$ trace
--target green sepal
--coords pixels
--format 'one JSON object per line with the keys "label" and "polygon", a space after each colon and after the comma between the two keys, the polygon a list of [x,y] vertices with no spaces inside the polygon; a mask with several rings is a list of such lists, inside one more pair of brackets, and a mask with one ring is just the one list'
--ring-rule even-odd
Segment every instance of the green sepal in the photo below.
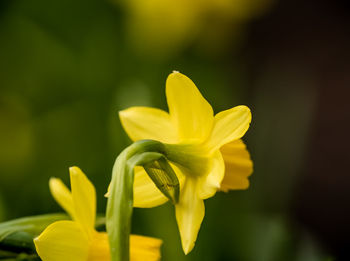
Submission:
{"label": "green sepal", "polygon": [[173,169],[165,157],[161,157],[157,160],[143,165],[144,168],[147,173],[159,190],[169,199],[171,203],[176,204],[179,200],[180,186],[179,181]]}
{"label": "green sepal", "polygon": [[176,174],[163,154],[158,152],[140,152],[142,153],[137,153],[128,159],[126,163],[128,165],[129,169],[133,170],[134,166],[142,166],[145,170],[148,175],[154,183],[159,190],[174,204],[178,203],[180,187],[179,181]]}

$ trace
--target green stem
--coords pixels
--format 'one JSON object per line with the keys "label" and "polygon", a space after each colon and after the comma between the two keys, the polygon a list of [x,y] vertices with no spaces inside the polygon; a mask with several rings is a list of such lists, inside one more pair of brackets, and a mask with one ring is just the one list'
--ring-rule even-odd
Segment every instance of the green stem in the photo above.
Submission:
{"label": "green stem", "polygon": [[107,205],[106,220],[106,226],[109,238],[111,257],[111,261],[129,261],[130,249],[129,240],[131,229],[131,220],[133,208],[133,193],[134,167],[138,165],[144,165],[155,161],[164,156],[164,145],[160,142],[149,140],[142,140],[134,143],[125,149],[117,158],[112,171],[112,177]]}

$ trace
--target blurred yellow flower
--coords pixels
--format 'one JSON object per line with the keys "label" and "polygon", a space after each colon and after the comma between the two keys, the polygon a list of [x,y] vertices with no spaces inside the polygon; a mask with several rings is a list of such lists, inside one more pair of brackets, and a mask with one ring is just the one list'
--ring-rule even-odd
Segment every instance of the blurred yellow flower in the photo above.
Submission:
{"label": "blurred yellow flower", "polygon": [[[252,172],[252,162],[244,144],[240,139],[248,129],[251,121],[251,112],[247,106],[238,106],[214,115],[211,105],[202,96],[192,81],[182,73],[174,72],[168,76],[166,84],[166,96],[169,109],[169,113],[155,108],[141,107],[134,107],[124,110],[119,113],[122,124],[130,138],[135,141],[145,139],[151,139],[166,143],[178,159],[173,165],[180,182],[180,198],[179,203],[175,205],[176,211],[176,217],[181,237],[183,249],[186,254],[191,251],[194,246],[200,226],[204,216],[204,204],[203,200],[213,196],[217,190],[227,191],[231,189],[246,189],[249,185],[248,177]],[[142,168],[136,168],[134,186],[134,207],[153,207],[168,201],[155,186]]]}
{"label": "blurred yellow flower", "polygon": [[266,11],[274,0],[256,0],[252,1],[246,0],[178,0],[175,2],[171,0],[114,0],[118,3],[125,9],[126,16],[126,31],[131,45],[143,54],[146,55],[165,57],[176,54],[180,51],[190,46],[194,45],[200,49],[216,49],[206,51],[218,51],[223,47],[233,47],[225,42],[235,41],[235,38],[240,38],[239,33],[248,21]]}
{"label": "blurred yellow flower", "polygon": [[[51,178],[49,183],[51,192],[54,198],[71,217],[73,221],[64,220],[55,222],[47,227],[34,241],[37,252],[43,261],[110,261],[110,250],[107,232],[98,232],[94,229],[96,214],[96,193],[93,185],[78,167],[70,167],[71,193],[59,178]],[[144,236],[130,235],[130,260],[135,261],[155,261],[160,260],[160,250],[161,240]]]}

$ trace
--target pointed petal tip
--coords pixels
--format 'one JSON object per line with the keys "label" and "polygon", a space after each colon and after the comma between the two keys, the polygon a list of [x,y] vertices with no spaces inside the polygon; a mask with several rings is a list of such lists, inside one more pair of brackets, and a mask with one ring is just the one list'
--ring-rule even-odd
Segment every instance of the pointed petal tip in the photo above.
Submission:
{"label": "pointed petal tip", "polygon": [[214,116],[212,107],[202,95],[192,80],[187,76],[178,72],[173,72],[168,77],[166,81],[166,96],[169,110],[173,123],[177,130],[177,134],[178,140],[186,140],[196,139],[204,142],[208,137],[213,126],[214,120]]}
{"label": "pointed petal tip", "polygon": [[63,181],[62,183],[61,179],[55,177],[51,177],[49,180],[49,187],[51,191],[54,191],[60,188],[61,186],[62,188]]}
{"label": "pointed petal tip", "polygon": [[124,124],[124,121],[127,117],[128,119],[128,109],[126,109],[118,111],[118,116],[121,123],[124,128],[125,128],[123,124]]}
{"label": "pointed petal tip", "polygon": [[86,176],[80,168],[76,166],[73,166],[69,168],[69,172],[71,177],[76,177],[76,178],[80,177],[84,177],[87,178]]}
{"label": "pointed petal tip", "polygon": [[80,173],[78,172],[81,172],[80,168],[76,166],[73,166],[69,168],[69,171],[71,175],[76,175]]}
{"label": "pointed petal tip", "polygon": [[40,235],[36,237],[33,239],[34,244],[38,243],[40,240]]}
{"label": "pointed petal tip", "polygon": [[33,241],[34,245],[37,252],[37,254],[39,250],[38,250],[40,247],[40,242],[41,244],[40,237],[41,235],[38,236],[33,239]]}
{"label": "pointed petal tip", "polygon": [[123,120],[128,120],[126,119],[133,118],[135,115],[135,110],[139,109],[140,108],[142,107],[136,107],[132,106],[132,107],[127,108],[123,110],[118,111],[119,120],[120,119],[122,124],[123,124]]}
{"label": "pointed petal tip", "polygon": [[43,241],[42,238],[42,234],[40,234],[40,235],[34,238],[33,241],[35,247],[37,252],[39,251],[38,249],[40,248]]}
{"label": "pointed petal tip", "polygon": [[249,107],[245,105],[239,105],[234,108],[236,108],[246,112],[248,114],[249,114],[250,121],[248,122],[251,122],[252,116],[252,115],[251,111]]}
{"label": "pointed petal tip", "polygon": [[168,79],[168,80],[174,77],[187,77],[185,75],[176,70],[173,70],[172,73],[169,74]]}
{"label": "pointed petal tip", "polygon": [[53,185],[60,181],[60,179],[55,177],[50,177],[49,181],[49,185]]}
{"label": "pointed petal tip", "polygon": [[126,109],[118,111],[119,118],[120,117],[126,116],[128,109]]}
{"label": "pointed petal tip", "polygon": [[195,243],[196,242],[192,242],[188,241],[189,242],[184,242],[182,246],[183,248],[184,254],[187,255],[193,250]]}

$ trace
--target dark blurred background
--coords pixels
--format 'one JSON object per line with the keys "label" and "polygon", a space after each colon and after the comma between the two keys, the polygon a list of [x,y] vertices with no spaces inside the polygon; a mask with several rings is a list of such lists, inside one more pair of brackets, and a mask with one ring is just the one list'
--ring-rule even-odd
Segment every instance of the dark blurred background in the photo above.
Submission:
{"label": "dark blurred background", "polygon": [[233,191],[227,194],[221,193],[206,201],[206,215],[194,251],[187,256],[183,255],[172,206],[168,204],[154,209],[135,209],[133,225],[134,232],[164,239],[163,260],[209,260],[274,261],[286,260],[309,261],[350,260],[350,188],[349,154],[350,112],[349,106],[350,88],[350,3],[345,0],[310,1],[294,0],[100,0],[31,0],[0,0],[0,221],[24,216],[60,211],[47,189],[50,176],[60,177],[69,184],[68,167],[75,165],[80,166],[97,187],[99,212],[105,211],[106,200],[103,196],[106,191],[115,157],[131,142],[124,133],[117,117],[117,111],[135,105],[143,105],[167,109],[164,92],[166,76],[173,70],[178,70],[192,79],[217,112],[241,104],[246,104],[252,109],[253,122],[245,138],[255,165],[250,188],[245,191]]}

